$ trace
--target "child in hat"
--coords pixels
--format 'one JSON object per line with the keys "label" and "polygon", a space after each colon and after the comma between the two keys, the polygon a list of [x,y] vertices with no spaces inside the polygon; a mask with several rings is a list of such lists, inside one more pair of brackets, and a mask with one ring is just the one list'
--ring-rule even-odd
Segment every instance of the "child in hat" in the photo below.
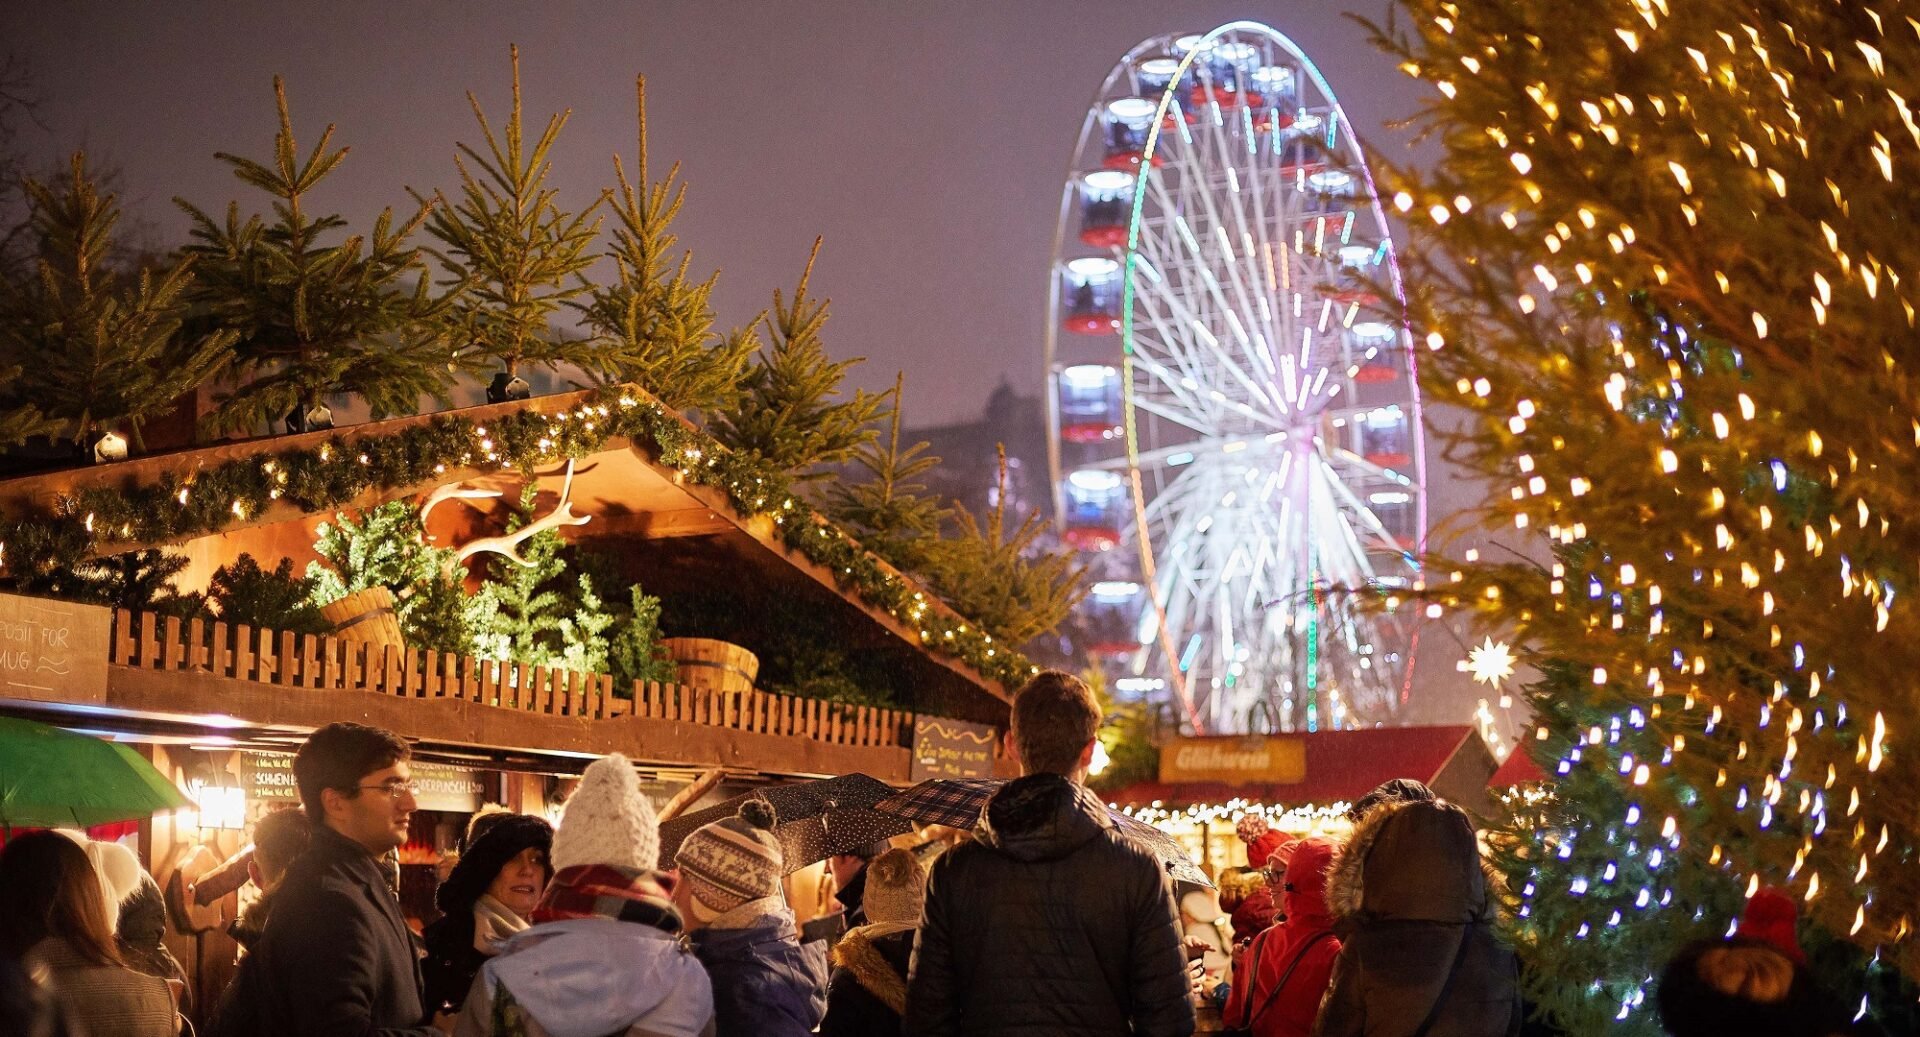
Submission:
{"label": "child in hat", "polygon": [[831,951],[834,968],[830,981],[826,1014],[820,1028],[821,1037],[900,1037],[905,1006],[910,959],[924,904],[926,874],[912,852],[891,848],[867,865],[863,905],[869,922],[846,933]]}
{"label": "child in hat", "polygon": [[480,970],[455,1028],[456,1037],[553,1037],[614,1034],[635,1037],[697,1037],[710,1032],[714,1003],[706,972],[680,941],[682,921],[664,877],[654,870],[659,856],[658,823],[631,764],[617,753],[589,765],[552,838],[550,856],[554,874],[532,915],[532,926],[507,938]]}
{"label": "child in hat", "polygon": [[693,952],[705,966],[715,990],[716,1037],[803,1037],[813,1032],[825,1013],[828,972],[823,942],[799,943],[794,916],[783,897],[784,856],[774,829],[776,818],[772,804],[756,799],[743,804],[736,816],[709,823],[687,836],[674,855],[680,874],[673,899],[687,919]]}

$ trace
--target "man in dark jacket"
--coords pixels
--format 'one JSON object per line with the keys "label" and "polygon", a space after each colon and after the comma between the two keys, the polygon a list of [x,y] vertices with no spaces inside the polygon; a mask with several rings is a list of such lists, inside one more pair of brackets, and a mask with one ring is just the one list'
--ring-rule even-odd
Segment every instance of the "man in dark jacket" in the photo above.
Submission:
{"label": "man in dark jacket", "polygon": [[910,977],[904,1032],[915,1037],[1010,1034],[1187,1036],[1196,1027],[1170,877],[1151,853],[1118,833],[1103,803],[1084,786],[1101,714],[1087,685],[1067,673],[1049,670],[1032,679],[1014,698],[1010,739],[1025,776],[1002,787],[984,808],[972,842],[947,851],[932,866]]}
{"label": "man in dark jacket", "polygon": [[293,768],[305,811],[314,824],[309,849],[293,863],[275,893],[275,906],[265,928],[234,981],[241,986],[219,1023],[220,1034],[271,1034],[307,1037],[428,1037],[436,1032],[424,1024],[420,966],[408,928],[378,858],[406,841],[410,815],[417,805],[408,766],[410,749],[393,733],[359,724],[335,723],[316,731],[297,754]]}

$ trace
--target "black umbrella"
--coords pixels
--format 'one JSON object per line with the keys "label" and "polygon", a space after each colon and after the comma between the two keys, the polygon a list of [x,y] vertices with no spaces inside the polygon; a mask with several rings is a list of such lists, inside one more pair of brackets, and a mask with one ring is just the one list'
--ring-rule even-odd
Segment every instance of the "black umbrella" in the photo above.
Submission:
{"label": "black umbrella", "polygon": [[[907,818],[923,824],[936,824],[972,830],[988,800],[1005,782],[1000,779],[932,779],[876,802],[874,810]],[[1154,854],[1176,881],[1199,884],[1211,888],[1213,884],[1193,860],[1188,851],[1169,834],[1155,827],[1109,807],[1108,813],[1119,831]]]}
{"label": "black umbrella", "polygon": [[871,805],[893,794],[895,789],[867,775],[855,774],[783,785],[737,796],[708,808],[660,824],[661,868],[674,868],[674,854],[686,837],[703,825],[735,815],[742,803],[758,797],[772,804],[776,817],[775,833],[782,845],[785,870],[789,873],[833,855],[851,852],[879,840],[911,831],[915,825],[904,817],[876,812]]}

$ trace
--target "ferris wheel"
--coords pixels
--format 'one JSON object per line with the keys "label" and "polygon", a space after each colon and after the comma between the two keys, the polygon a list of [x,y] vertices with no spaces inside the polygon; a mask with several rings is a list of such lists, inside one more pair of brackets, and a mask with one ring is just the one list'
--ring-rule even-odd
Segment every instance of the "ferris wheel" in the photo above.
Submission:
{"label": "ferris wheel", "polygon": [[1084,120],[1060,206],[1046,337],[1051,470],[1059,528],[1066,542],[1094,555],[1093,649],[1124,660],[1123,688],[1169,693],[1194,731],[1308,730],[1390,722],[1409,697],[1418,637],[1416,608],[1394,596],[1414,581],[1426,523],[1424,443],[1410,336],[1379,296],[1402,297],[1393,244],[1357,140],[1326,80],[1292,41],[1266,25],[1242,20],[1204,34],[1155,36],[1132,49],[1108,74]]}

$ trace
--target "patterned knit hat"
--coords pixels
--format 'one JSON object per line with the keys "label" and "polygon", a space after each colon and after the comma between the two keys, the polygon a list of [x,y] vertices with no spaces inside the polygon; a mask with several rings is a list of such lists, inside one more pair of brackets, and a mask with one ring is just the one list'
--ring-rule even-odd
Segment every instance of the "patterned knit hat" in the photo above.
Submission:
{"label": "patterned knit hat", "polygon": [[911,852],[901,849],[891,849],[877,857],[869,864],[862,902],[868,921],[876,923],[894,922],[918,925],[921,919],[924,905],[926,872]]}
{"label": "patterned knit hat", "polygon": [[777,818],[773,806],[764,800],[754,799],[743,803],[736,816],[709,823],[687,836],[676,851],[675,860],[680,869],[682,881],[689,882],[694,915],[704,923],[746,902],[779,894],[784,873],[782,848],[773,830]]}
{"label": "patterned knit hat", "polygon": [[613,865],[635,871],[650,871],[656,867],[659,855],[658,825],[653,806],[641,790],[637,773],[625,757],[616,752],[587,766],[577,792],[567,801],[560,826],[553,836],[549,860],[556,871],[587,864]]}

